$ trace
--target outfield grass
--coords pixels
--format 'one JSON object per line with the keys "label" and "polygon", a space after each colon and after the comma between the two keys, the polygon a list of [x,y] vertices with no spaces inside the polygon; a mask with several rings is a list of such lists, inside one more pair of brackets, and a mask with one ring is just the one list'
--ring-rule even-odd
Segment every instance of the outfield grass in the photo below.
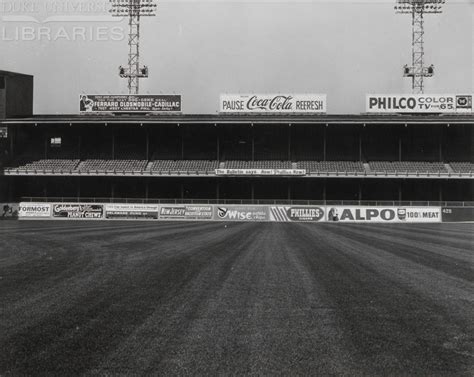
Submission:
{"label": "outfield grass", "polygon": [[474,376],[474,275],[473,228],[471,224],[383,225],[239,223],[76,222],[21,221],[0,223],[0,375],[235,375],[398,376]]}

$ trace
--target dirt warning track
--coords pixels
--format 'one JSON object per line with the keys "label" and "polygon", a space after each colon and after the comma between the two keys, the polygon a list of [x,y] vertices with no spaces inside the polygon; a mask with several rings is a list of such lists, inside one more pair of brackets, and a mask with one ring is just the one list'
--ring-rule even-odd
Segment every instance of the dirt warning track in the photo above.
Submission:
{"label": "dirt warning track", "polygon": [[474,232],[471,224],[381,225],[243,223],[60,222],[0,222],[0,374],[112,375],[123,374],[148,375],[221,375],[238,374],[261,375],[415,376],[470,376],[474,374]]}

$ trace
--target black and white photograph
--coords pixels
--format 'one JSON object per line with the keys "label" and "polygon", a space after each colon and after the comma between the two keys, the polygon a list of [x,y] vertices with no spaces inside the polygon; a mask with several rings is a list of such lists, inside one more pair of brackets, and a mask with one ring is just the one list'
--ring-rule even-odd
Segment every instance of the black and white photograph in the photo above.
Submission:
{"label": "black and white photograph", "polygon": [[474,0],[0,0],[0,376],[222,376],[473,377],[474,365]]}

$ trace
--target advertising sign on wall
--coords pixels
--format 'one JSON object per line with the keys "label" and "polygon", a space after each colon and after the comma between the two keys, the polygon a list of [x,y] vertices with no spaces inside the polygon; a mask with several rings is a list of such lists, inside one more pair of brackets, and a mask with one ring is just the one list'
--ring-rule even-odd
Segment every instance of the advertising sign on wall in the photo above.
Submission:
{"label": "advertising sign on wall", "polygon": [[323,208],[317,207],[294,207],[272,206],[270,209],[270,213],[271,221],[280,222],[296,221],[301,222],[315,222],[324,221],[324,216],[325,212]]}
{"label": "advertising sign on wall", "polygon": [[442,222],[461,222],[474,221],[474,207],[442,207]]}
{"label": "advertising sign on wall", "polygon": [[0,203],[0,220],[3,219],[13,219],[18,218],[19,204],[17,203]]}
{"label": "advertising sign on wall", "polygon": [[215,214],[214,219],[221,221],[269,221],[270,219],[268,206],[214,206]]}
{"label": "advertising sign on wall", "polygon": [[21,202],[19,205],[19,218],[49,218],[51,215],[51,204],[47,203],[39,203]]}
{"label": "advertising sign on wall", "polygon": [[368,94],[366,97],[366,111],[369,113],[472,113],[473,108],[472,94],[464,95],[452,95],[448,94],[442,95],[417,94],[397,95],[376,95]]}
{"label": "advertising sign on wall", "polygon": [[386,222],[409,223],[416,223],[427,222],[432,223],[441,221],[441,209],[438,207],[375,207],[353,206],[327,206],[327,221],[332,222]]}
{"label": "advertising sign on wall", "polygon": [[53,217],[58,218],[83,219],[99,219],[103,218],[104,210],[104,206],[101,204],[75,204],[77,203],[69,204],[62,203],[60,204],[53,204]]}
{"label": "advertising sign on wall", "polygon": [[148,204],[105,204],[105,217],[108,219],[158,219],[158,212],[159,210],[158,205]]}
{"label": "advertising sign on wall", "polygon": [[212,206],[201,206],[197,205],[179,206],[168,206],[164,205],[160,207],[160,219],[179,220],[212,220],[213,216]]}
{"label": "advertising sign on wall", "polygon": [[123,112],[129,113],[132,112],[142,113],[159,112],[181,112],[181,95],[90,95],[82,94],[79,99],[80,113]]}
{"label": "advertising sign on wall", "polygon": [[214,174],[221,176],[230,175],[239,176],[237,175],[246,176],[252,175],[255,176],[301,176],[306,175],[306,169],[216,169]]}
{"label": "advertising sign on wall", "polygon": [[222,94],[220,97],[220,112],[223,113],[326,113],[326,94]]}

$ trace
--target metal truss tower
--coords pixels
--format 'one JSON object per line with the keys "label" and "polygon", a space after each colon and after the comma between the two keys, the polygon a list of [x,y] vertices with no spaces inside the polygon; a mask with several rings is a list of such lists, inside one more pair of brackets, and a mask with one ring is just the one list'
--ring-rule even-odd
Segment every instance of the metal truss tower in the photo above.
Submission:
{"label": "metal truss tower", "polygon": [[128,86],[129,94],[139,94],[139,78],[148,78],[148,66],[140,67],[140,18],[143,16],[155,16],[157,6],[153,0],[109,0],[112,7],[110,11],[114,17],[129,17],[129,36],[128,40],[129,50],[127,67],[119,66],[119,76],[128,79]]}
{"label": "metal truss tower", "polygon": [[424,91],[424,78],[434,76],[434,65],[426,67],[424,59],[424,15],[429,14],[442,13],[441,7],[445,0],[397,0],[397,4],[395,7],[396,13],[408,14],[412,14],[412,66],[404,65],[404,77],[412,77],[412,89],[414,94],[422,94]]}

